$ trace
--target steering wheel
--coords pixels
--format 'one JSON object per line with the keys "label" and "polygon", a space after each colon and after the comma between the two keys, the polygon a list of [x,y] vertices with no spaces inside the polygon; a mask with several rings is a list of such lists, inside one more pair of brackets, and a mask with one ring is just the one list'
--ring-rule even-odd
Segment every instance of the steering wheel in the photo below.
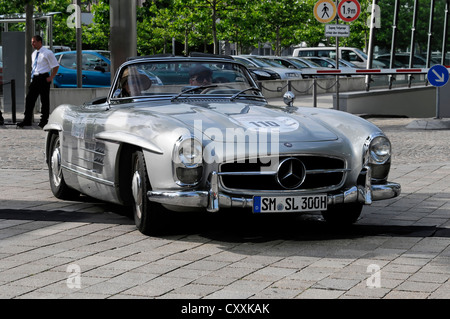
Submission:
{"label": "steering wheel", "polygon": [[224,94],[226,93],[222,91],[228,90],[232,90],[233,91],[229,92],[230,94],[240,91],[235,88],[231,86],[223,85],[219,86],[221,87],[208,88],[204,89],[201,93],[202,94]]}

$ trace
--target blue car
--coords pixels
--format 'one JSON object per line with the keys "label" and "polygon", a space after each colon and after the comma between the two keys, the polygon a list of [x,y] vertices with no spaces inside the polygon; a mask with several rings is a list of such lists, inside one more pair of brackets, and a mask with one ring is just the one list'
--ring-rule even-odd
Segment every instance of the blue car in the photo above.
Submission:
{"label": "blue car", "polygon": [[[111,83],[111,75],[110,71],[111,65],[108,51],[82,51],[82,88],[103,87],[110,87]],[[77,51],[66,51],[64,52],[60,52],[55,54],[57,60],[60,66],[57,74],[54,79],[54,88],[77,88]]]}

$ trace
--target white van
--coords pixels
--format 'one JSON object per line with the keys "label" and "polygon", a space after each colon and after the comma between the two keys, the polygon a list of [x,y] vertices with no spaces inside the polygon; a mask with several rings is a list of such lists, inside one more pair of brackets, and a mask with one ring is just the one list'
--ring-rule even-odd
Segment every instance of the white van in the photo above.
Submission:
{"label": "white van", "polygon": [[[336,58],[336,47],[303,47],[294,49],[293,56],[296,57],[306,57],[310,56],[323,57],[328,57],[334,59]],[[348,47],[339,47],[339,58],[349,61],[361,68],[366,68],[368,56],[361,50],[356,48]],[[377,61],[373,61],[373,68],[379,68],[383,66]]]}
{"label": "white van", "polygon": [[[55,45],[53,47],[53,52],[56,53],[60,52],[71,51],[71,48],[67,46],[63,46]],[[44,46],[48,49],[50,49],[50,46]]]}

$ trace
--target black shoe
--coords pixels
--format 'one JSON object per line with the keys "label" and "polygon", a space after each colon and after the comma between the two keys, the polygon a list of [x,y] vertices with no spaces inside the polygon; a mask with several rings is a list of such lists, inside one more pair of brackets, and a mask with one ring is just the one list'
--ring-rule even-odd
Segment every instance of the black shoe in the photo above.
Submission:
{"label": "black shoe", "polygon": [[28,126],[32,126],[32,123],[31,122],[23,121],[21,122],[20,122],[16,124],[17,126],[22,128],[23,127]]}
{"label": "black shoe", "polygon": [[4,125],[4,118],[2,117],[0,117],[0,125]]}
{"label": "black shoe", "polygon": [[43,121],[39,122],[38,126],[42,128],[44,128],[47,123],[49,122],[47,121]]}

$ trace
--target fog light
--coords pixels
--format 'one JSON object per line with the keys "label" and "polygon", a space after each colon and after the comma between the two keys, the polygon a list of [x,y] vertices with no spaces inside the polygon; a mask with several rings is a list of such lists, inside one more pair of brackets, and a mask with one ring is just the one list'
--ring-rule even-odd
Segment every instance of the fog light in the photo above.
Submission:
{"label": "fog light", "polygon": [[195,168],[177,167],[176,170],[176,174],[178,179],[181,183],[186,184],[193,185],[197,183],[201,180],[203,171],[203,168],[204,167],[200,166]]}

